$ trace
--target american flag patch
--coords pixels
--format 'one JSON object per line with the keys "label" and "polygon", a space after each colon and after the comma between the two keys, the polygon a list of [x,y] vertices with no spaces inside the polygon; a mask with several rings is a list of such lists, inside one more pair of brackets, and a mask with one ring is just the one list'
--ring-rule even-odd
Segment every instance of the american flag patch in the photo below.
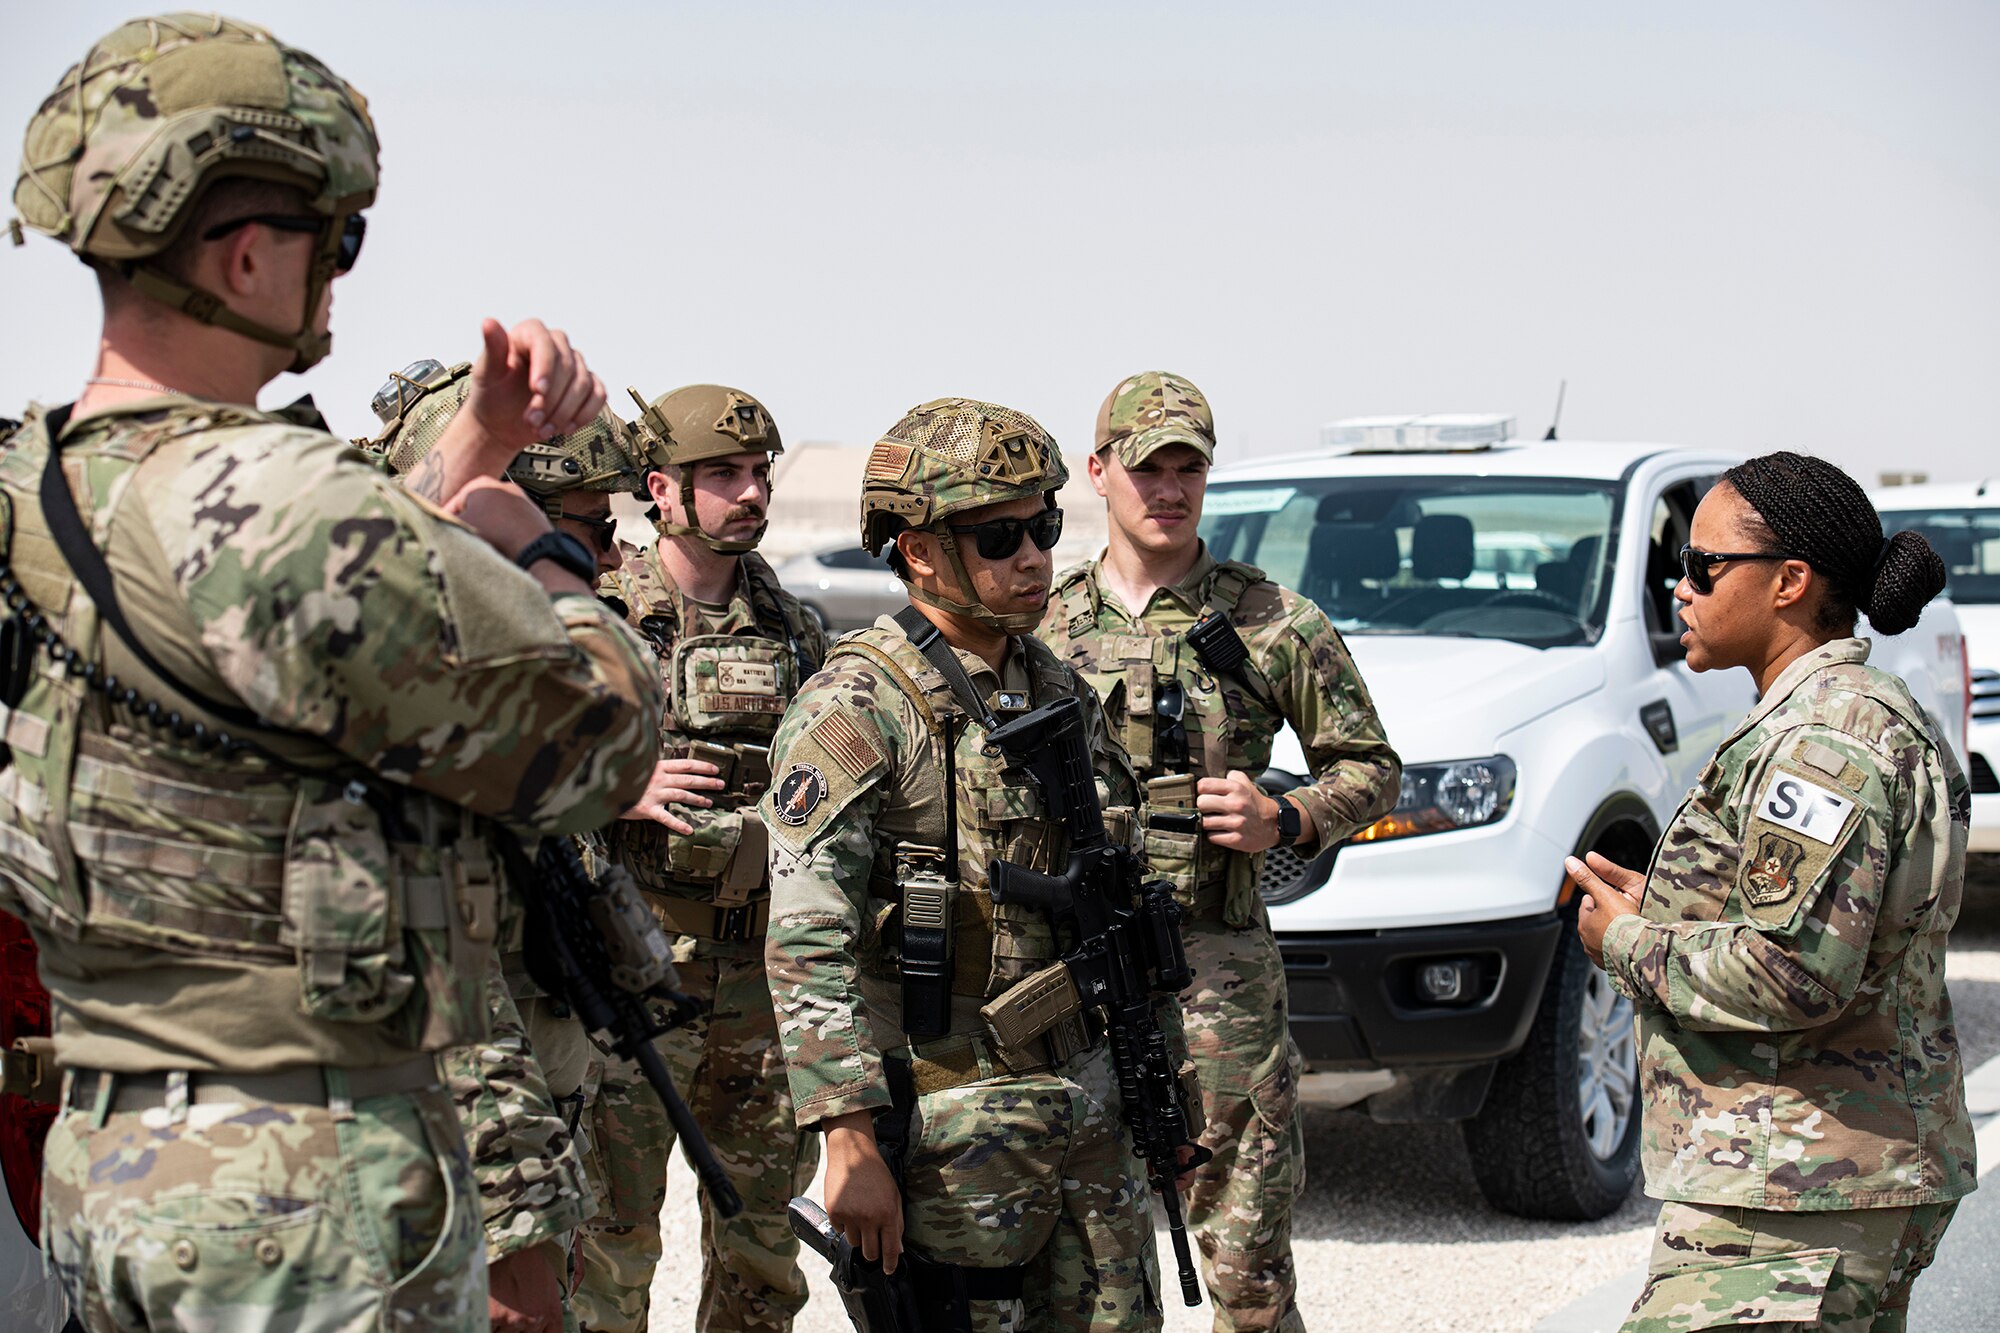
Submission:
{"label": "american flag patch", "polygon": [[823,715],[808,727],[808,735],[853,778],[862,778],[882,761],[882,756],[874,743],[859,730],[847,715],[837,712],[830,712]]}
{"label": "american flag patch", "polygon": [[866,479],[890,482],[900,481],[910,459],[912,447],[881,440],[874,446],[864,473]]}

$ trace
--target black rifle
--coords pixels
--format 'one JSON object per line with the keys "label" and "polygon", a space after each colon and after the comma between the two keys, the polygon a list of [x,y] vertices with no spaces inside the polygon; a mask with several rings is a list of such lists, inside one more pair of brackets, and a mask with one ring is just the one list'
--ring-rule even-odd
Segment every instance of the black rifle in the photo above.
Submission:
{"label": "black rifle", "polygon": [[[495,839],[523,888],[529,907],[528,970],[542,990],[565,1001],[590,1033],[602,1033],[612,1051],[636,1062],[663,1105],[685,1151],[717,1212],[726,1219],[741,1212],[741,1201],[677,1089],[653,1039],[696,1017],[700,1003],[666,986],[672,962],[665,938],[628,874],[615,865],[593,880],[567,837],[545,837],[531,865],[517,840],[504,834]],[[656,1015],[655,1005],[666,1005],[665,1016]]]}
{"label": "black rifle", "polygon": [[1022,903],[1042,909],[1076,942],[1061,958],[1086,1009],[1102,1006],[1125,1121],[1154,1187],[1164,1201],[1184,1300],[1190,1307],[1201,1303],[1200,1289],[1189,1246],[1177,1182],[1180,1148],[1193,1149],[1187,1168],[1202,1166],[1213,1154],[1199,1146],[1182,1101],[1178,1067],[1154,1009],[1157,999],[1177,994],[1192,982],[1179,930],[1181,911],[1166,880],[1140,882],[1139,860],[1129,848],[1112,844],[1106,834],[1079,701],[1067,696],[988,731],[987,742],[1034,777],[1053,818],[1069,830],[1070,855],[1065,870],[1052,876],[995,858],[989,865],[989,894],[996,903]]}

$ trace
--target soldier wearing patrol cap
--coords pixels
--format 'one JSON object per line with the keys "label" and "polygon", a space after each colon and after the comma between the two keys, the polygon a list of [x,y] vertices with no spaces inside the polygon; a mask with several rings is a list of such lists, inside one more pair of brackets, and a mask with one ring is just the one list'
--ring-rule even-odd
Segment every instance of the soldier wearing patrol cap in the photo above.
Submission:
{"label": "soldier wearing patrol cap", "polygon": [[[583,1112],[593,1050],[589,1037],[566,1005],[549,999],[528,973],[520,917],[502,930],[505,949],[495,957],[486,992],[492,1030],[486,1042],[448,1053],[443,1070],[473,1157],[491,1272],[489,1307],[497,1328],[561,1325],[574,1233],[597,1204],[572,1128]],[[569,545],[564,558],[600,577],[622,563],[610,513],[611,496],[639,486],[647,467],[633,430],[606,407],[580,429],[529,445],[503,473],[533,497]],[[362,445],[396,475],[406,474],[419,464],[464,405],[472,367],[423,360],[392,374],[371,403],[385,429]],[[655,777],[662,781],[680,765],[662,765]]]}
{"label": "soldier wearing patrol cap", "polygon": [[1854,635],[1861,612],[1875,635],[1906,631],[1946,583],[1945,565],[1919,534],[1901,531],[1885,542],[1879,517],[1858,484],[1824,459],[1776,452],[1731,468],[1696,509],[1676,591],[1691,670],[1749,669],[1761,701],[1723,742],[1668,828],[1644,874],[1596,855],[1567,861],[1568,876],[1589,895],[1577,922],[1583,947],[1639,1009],[1647,1193],[1663,1200],[1648,1281],[1624,1328],[1630,1333],[1728,1328],[1903,1330],[1914,1280],[1931,1261],[1961,1197],[1977,1187],[1973,1134],[1945,969],[1946,938],[1960,910],[1970,792],[1950,747],[1902,681],[1867,665],[1870,643]]}
{"label": "soldier wearing patrol cap", "polygon": [[[1216,440],[1209,404],[1191,381],[1163,371],[1121,380],[1100,408],[1088,476],[1108,509],[1108,545],[1102,556],[1061,574],[1041,637],[1095,686],[1144,786],[1143,825],[1150,872],[1174,882],[1194,985],[1182,998],[1189,1047],[1201,1077],[1206,1125],[1202,1140],[1216,1155],[1190,1191],[1188,1224],[1198,1234],[1217,1330],[1302,1329],[1290,1243],[1290,1208],[1304,1182],[1303,1139],[1294,1111],[1300,1058],[1288,1035],[1285,973],[1257,887],[1263,852],[1282,844],[1308,856],[1366,826],[1395,803],[1401,767],[1341,638],[1320,608],[1239,561],[1216,562],[1196,532]],[[1289,722],[1301,739],[1313,781],[1274,799],[1256,786],[1278,731]]]}
{"label": "soldier wearing patrol cap", "polygon": [[314,58],[245,23],[180,13],[121,25],[73,66],[30,123],[14,200],[28,226],[62,240],[97,271],[105,309],[98,369],[76,404],[32,410],[0,458],[0,594],[35,653],[0,680],[7,745],[0,813],[0,905],[29,921],[58,1016],[55,1040],[67,1107],[46,1141],[43,1245],[86,1327],[486,1328],[487,1272],[463,1141],[434,1056],[487,1037],[483,987],[506,894],[491,835],[497,822],[536,835],[601,825],[644,789],[659,715],[647,651],[552,544],[548,517],[496,474],[534,440],[590,421],[603,389],[564,338],[531,321],[508,332],[489,320],[462,413],[402,488],[302,413],[262,413],[253,404],[265,383],[326,354],[329,283],[354,264],[377,179],[376,134],[361,96]]}
{"label": "soldier wearing patrol cap", "polygon": [[[802,1139],[794,1121],[762,959],[769,900],[765,840],[755,805],[769,785],[768,746],[783,709],[826,652],[822,630],[754,550],[768,523],[771,463],[783,448],[776,424],[757,398],[725,386],[697,384],[645,401],[634,391],[645,470],[636,492],[650,501],[659,541],[647,552],[632,551],[607,583],[657,653],[669,713],[659,736],[663,783],[605,832],[609,855],[634,876],[674,944],[682,989],[707,1003],[707,1012],[658,1042],[691,1109],[744,1203],[741,1214],[721,1219],[702,1195],[703,1272],[695,1325],[702,1330],[786,1330],[808,1294],[784,1208],[817,1170],[817,1139]],[[581,1326],[593,1330],[643,1330],[662,1243],[660,1217],[674,1133],[657,1098],[631,1063],[614,1059],[606,1064],[591,1114],[592,1167],[603,1207],[579,1236],[584,1275],[573,1306]]]}
{"label": "soldier wearing patrol cap", "polygon": [[[987,896],[988,861],[996,856],[1045,873],[1064,867],[1068,844],[1026,776],[985,746],[986,724],[1071,695],[1082,700],[1096,772],[1128,835],[1134,783],[1088,687],[1028,633],[1043,615],[1061,517],[1053,496],[1067,476],[1056,443],[1028,416],[987,403],[951,397],[913,408],[872,448],[862,498],[862,545],[888,558],[909,589],[912,606],[836,643],[825,670],[805,684],[782,722],[771,754],[775,785],[762,806],[772,843],[772,919],[766,957],[799,1123],[826,1134],[826,1212],[865,1255],[893,1269],[906,1245],[954,1272],[970,1302],[970,1328],[1155,1329],[1161,1325],[1148,1184],[1132,1153],[1101,1030],[1072,1004],[1000,1039],[981,1010],[1007,1011],[1022,982],[1054,961],[1053,927],[1042,910]],[[943,929],[904,932],[922,905]],[[927,1327],[955,1327],[927,1305]],[[877,1145],[877,1125],[886,1129],[892,1162]]]}

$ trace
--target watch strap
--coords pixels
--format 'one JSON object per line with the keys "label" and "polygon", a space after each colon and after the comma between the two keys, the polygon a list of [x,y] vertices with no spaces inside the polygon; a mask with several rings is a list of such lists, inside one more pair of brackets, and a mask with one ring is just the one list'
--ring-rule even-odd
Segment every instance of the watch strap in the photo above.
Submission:
{"label": "watch strap", "polygon": [[582,543],[572,535],[559,531],[551,531],[539,535],[520,551],[515,558],[516,565],[525,570],[544,558],[548,559],[588,583],[595,583],[597,570],[596,562]]}

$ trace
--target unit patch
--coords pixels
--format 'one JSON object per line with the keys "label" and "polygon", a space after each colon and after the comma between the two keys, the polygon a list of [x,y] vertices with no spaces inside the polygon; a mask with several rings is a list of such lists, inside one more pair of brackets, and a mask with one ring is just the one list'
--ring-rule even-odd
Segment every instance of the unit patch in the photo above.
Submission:
{"label": "unit patch", "polygon": [[1799,865],[1805,858],[1806,848],[1797,840],[1776,832],[1765,831],[1759,834],[1751,860],[1744,868],[1743,881],[1745,897],[1752,904],[1760,906],[1774,905],[1788,900],[1797,888],[1796,876]]}
{"label": "unit patch", "polygon": [[829,789],[826,776],[820,768],[808,763],[796,763],[786,774],[779,784],[774,803],[774,811],[782,823],[795,827],[802,826],[828,794]]}

